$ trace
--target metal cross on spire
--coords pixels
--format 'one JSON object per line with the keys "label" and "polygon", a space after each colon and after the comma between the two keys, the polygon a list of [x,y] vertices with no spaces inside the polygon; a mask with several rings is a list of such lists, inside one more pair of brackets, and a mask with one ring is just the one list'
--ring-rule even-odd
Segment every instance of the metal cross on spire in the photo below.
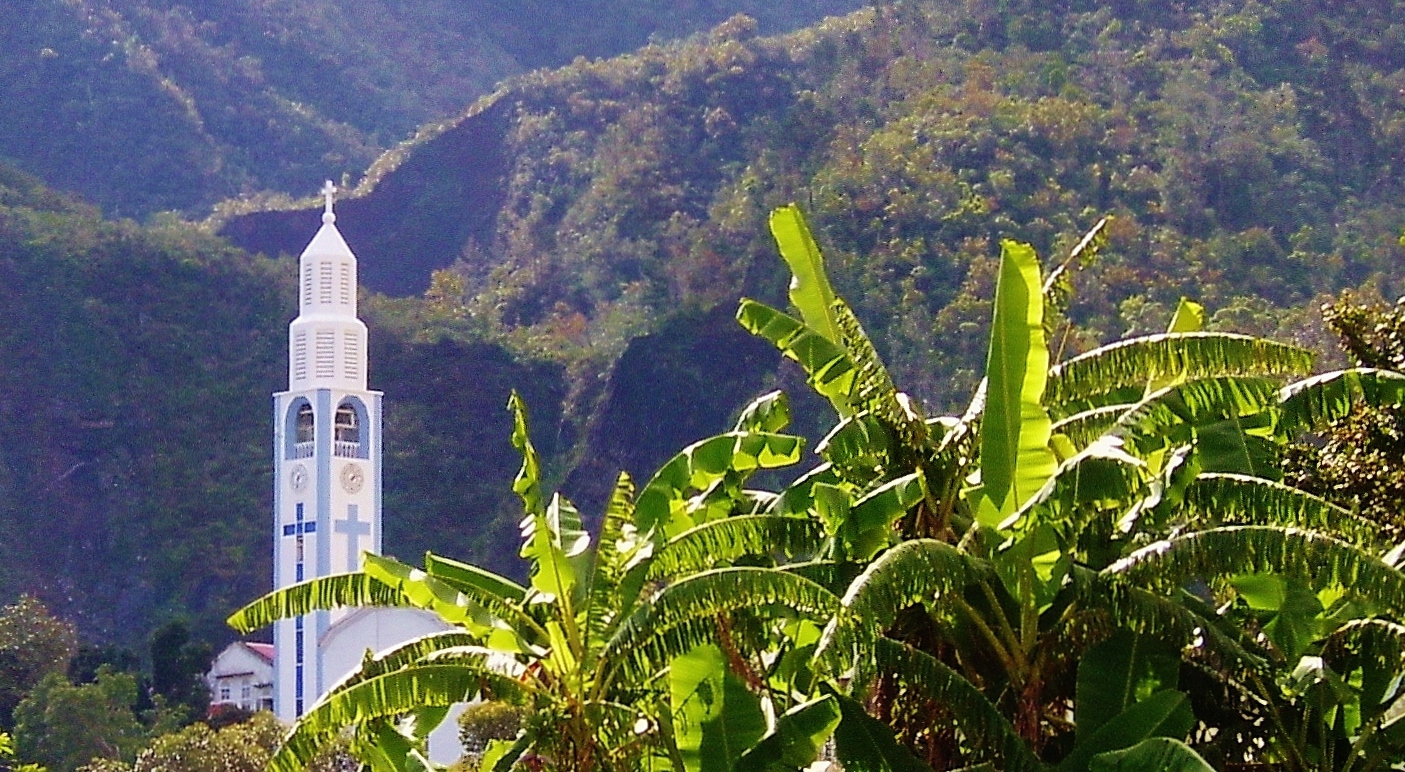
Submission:
{"label": "metal cross on spire", "polygon": [[325,206],[323,218],[324,222],[332,222],[335,218],[333,211],[334,196],[336,192],[336,187],[331,180],[326,180],[322,192],[324,196]]}

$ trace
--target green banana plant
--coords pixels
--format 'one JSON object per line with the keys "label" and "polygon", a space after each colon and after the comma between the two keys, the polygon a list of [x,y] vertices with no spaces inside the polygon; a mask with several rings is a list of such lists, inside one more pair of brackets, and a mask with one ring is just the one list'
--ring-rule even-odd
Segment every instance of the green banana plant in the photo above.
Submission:
{"label": "green banana plant", "polygon": [[[353,749],[376,770],[425,769],[418,747],[449,706],[481,695],[522,705],[529,716],[518,739],[492,748],[490,768],[504,770],[525,757],[546,768],[576,771],[674,769],[679,753],[667,678],[670,662],[703,644],[737,650],[721,621],[756,617],[753,606],[759,597],[820,619],[834,609],[831,595],[800,575],[762,569],[768,561],[805,558],[818,551],[823,532],[814,521],[793,517],[755,515],[759,498],[744,485],[753,472],[794,464],[800,458],[802,439],[777,432],[790,420],[784,395],[766,395],[744,412],[735,430],[686,447],[637,492],[626,474],[620,476],[593,545],[577,510],[565,497],[543,493],[537,455],[530,441],[525,408],[515,393],[509,403],[515,419],[512,441],[524,460],[513,486],[524,506],[522,550],[531,580],[524,585],[476,567],[429,553],[422,569],[367,553],[362,572],[312,580],[266,595],[230,617],[229,624],[244,631],[315,609],[360,605],[406,606],[438,614],[452,629],[368,657],[360,669],[336,686],[301,718],[271,763],[274,770],[296,770],[347,727],[355,728]],[[807,712],[796,718],[777,719],[770,731],[788,733],[816,713]],[[752,758],[766,754],[766,736],[757,736]]]}
{"label": "green banana plant", "polygon": [[[847,307],[822,278],[822,260],[797,210],[788,208],[772,219],[773,234],[796,279],[790,292],[800,318],[746,299],[738,320],[801,365],[814,387],[834,404],[840,423],[816,448],[824,462],[776,497],[772,512],[812,515],[825,525],[824,562],[804,568],[842,599],[816,650],[816,670],[846,683],[937,766],[987,762],[1003,769],[1038,769],[1057,759],[1059,770],[1110,769],[1161,757],[1197,770],[1206,764],[1185,746],[1196,690],[1169,677],[1102,683],[1076,664],[1112,638],[1134,648],[1169,641],[1176,666],[1196,668],[1217,687],[1284,713],[1259,719],[1247,736],[1268,749],[1245,761],[1281,759],[1304,770],[1303,721],[1292,717],[1291,673],[1346,625],[1397,602],[1395,554],[1378,529],[1352,513],[1277,483],[1276,456],[1285,437],[1368,400],[1400,399],[1402,379],[1364,369],[1283,385],[1309,371],[1312,357],[1302,349],[1246,336],[1203,332],[1204,309],[1185,300],[1164,333],[1120,342],[1050,365],[1040,305],[1055,281],[1041,285],[1032,249],[1004,245],[986,379],[965,415],[931,419],[896,389]],[[1361,588],[1344,574],[1311,575],[1278,546],[1297,534],[1335,545],[1330,560],[1378,568],[1379,587]],[[1367,715],[1335,724],[1361,730],[1352,753],[1387,747],[1389,716],[1336,689],[1332,711]],[[1157,551],[1205,558],[1171,585],[1131,569],[1130,556],[1154,561]],[[860,519],[856,502],[884,487],[908,511]],[[1403,668],[1394,660],[1371,671],[1369,695],[1380,693]],[[1327,687],[1313,686],[1320,715]],[[1279,593],[1264,601],[1263,576]],[[1244,551],[1278,560],[1245,561]]]}

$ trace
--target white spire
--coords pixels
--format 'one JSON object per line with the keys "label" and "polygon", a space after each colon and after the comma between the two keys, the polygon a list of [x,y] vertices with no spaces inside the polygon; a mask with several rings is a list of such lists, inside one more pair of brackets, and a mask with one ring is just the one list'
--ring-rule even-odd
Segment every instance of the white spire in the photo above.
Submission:
{"label": "white spire", "polygon": [[333,209],[336,187],[329,179],[323,186],[324,210],[321,217],[322,225],[302,253],[299,262],[299,315],[290,326],[290,389],[333,387],[365,390],[366,386],[366,327],[357,317],[357,260],[335,225],[336,218]]}

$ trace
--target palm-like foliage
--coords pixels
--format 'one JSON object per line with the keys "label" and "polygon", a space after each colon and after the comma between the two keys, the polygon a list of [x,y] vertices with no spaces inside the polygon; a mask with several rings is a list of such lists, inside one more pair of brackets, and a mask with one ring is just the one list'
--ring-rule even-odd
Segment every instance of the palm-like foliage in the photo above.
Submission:
{"label": "palm-like foliage", "polygon": [[1311,367],[1307,352],[1270,341],[1202,331],[1200,307],[1183,302],[1166,333],[1123,341],[1052,364],[1043,306],[1066,301],[1065,272],[1096,245],[1100,224],[1043,283],[1032,248],[1004,244],[985,379],[962,415],[930,418],[896,387],[858,320],[828,284],[818,248],[796,208],[777,210],[771,228],[795,276],[790,295],[800,317],[745,299],[737,319],[798,363],[836,412],[839,423],[815,448],[822,462],[775,494],[745,489],[750,473],[797,462],[802,443],[781,431],[789,419],[783,394],[766,395],[744,411],[735,430],[685,448],[637,492],[622,475],[592,545],[572,504],[543,494],[521,404],[513,440],[525,459],[514,487],[524,502],[523,549],[532,576],[528,586],[430,554],[422,571],[370,555],[361,573],[310,582],[260,599],[230,620],[240,629],[334,605],[404,605],[433,611],[456,628],[369,659],[300,722],[274,765],[290,769],[349,724],[372,763],[401,770],[414,761],[413,745],[451,704],[481,693],[524,704],[534,716],[514,744],[497,748],[498,770],[527,754],[557,769],[798,769],[833,731],[839,756],[857,769],[923,769],[985,764],[1004,769],[1115,770],[1150,764],[1191,771],[1210,768],[1183,739],[1225,763],[1274,761],[1290,769],[1378,769],[1405,748],[1405,633],[1405,578],[1387,528],[1278,482],[1280,450],[1294,435],[1345,414],[1357,404],[1400,403],[1405,376],[1375,369],[1345,371],[1285,384]]}
{"label": "palm-like foliage", "polygon": [[[1343,645],[1338,624],[1380,612],[1394,617],[1405,592],[1382,529],[1338,507],[1276,483],[1278,453],[1287,437],[1364,401],[1400,400],[1398,377],[1378,371],[1347,371],[1285,386],[1284,380],[1307,373],[1311,357],[1297,348],[1245,336],[1201,332],[1195,305],[1184,303],[1166,334],[1121,341],[1050,367],[1039,306],[1058,282],[1041,287],[1032,250],[1005,244],[986,379],[966,415],[929,420],[894,387],[856,325],[828,325],[824,312],[843,320],[848,310],[823,280],[813,240],[791,210],[776,240],[798,279],[791,292],[802,319],[744,300],[738,319],[799,363],[839,413],[840,424],[817,449],[827,462],[778,498],[786,512],[809,511],[826,523],[829,558],[859,564],[834,576],[854,576],[820,645],[819,662],[833,675],[846,677],[908,742],[937,764],[990,761],[1004,768],[1035,768],[1039,755],[1069,769],[1098,768],[1100,754],[1161,734],[1183,739],[1198,720],[1201,739],[1222,728],[1191,713],[1189,698],[1177,689],[1180,669],[1235,693],[1245,708],[1237,746],[1220,740],[1227,760],[1278,760],[1303,770],[1335,754],[1335,765],[1366,769],[1385,752],[1393,713],[1361,701],[1380,696],[1404,668],[1399,657],[1363,670],[1288,678],[1301,664]],[[1113,635],[1153,641],[1177,666],[1155,678],[1132,668],[1120,682],[1098,685],[1077,663]],[[909,477],[923,488],[906,515],[887,522],[852,523],[855,498]],[[1066,721],[1100,690],[1151,691],[1122,703],[1091,733]],[[1357,662],[1357,648],[1333,661]]]}
{"label": "palm-like foliage", "polygon": [[422,571],[386,558],[366,554],[363,572],[309,581],[268,595],[230,617],[234,627],[249,631],[281,617],[347,605],[402,605],[435,613],[454,628],[372,657],[303,716],[273,762],[274,769],[296,769],[347,726],[356,727],[356,748],[375,768],[412,769],[425,763],[412,749],[451,704],[483,695],[522,704],[530,717],[517,743],[494,750],[498,769],[529,753],[548,768],[585,771],[672,768],[676,750],[665,673],[671,658],[708,641],[736,649],[719,631],[718,620],[744,616],[764,597],[822,618],[834,609],[833,596],[802,576],[735,564],[745,558],[756,565],[815,552],[821,535],[815,522],[797,518],[743,516],[758,504],[742,486],[753,471],[794,463],[802,446],[798,437],[776,433],[788,420],[784,397],[770,394],[744,413],[735,431],[687,447],[638,492],[622,474],[604,515],[594,550],[570,501],[542,494],[536,454],[528,437],[525,411],[514,394],[515,442],[524,462],[514,486],[524,504],[522,557],[529,563],[530,581],[526,586],[475,567],[430,554]]}

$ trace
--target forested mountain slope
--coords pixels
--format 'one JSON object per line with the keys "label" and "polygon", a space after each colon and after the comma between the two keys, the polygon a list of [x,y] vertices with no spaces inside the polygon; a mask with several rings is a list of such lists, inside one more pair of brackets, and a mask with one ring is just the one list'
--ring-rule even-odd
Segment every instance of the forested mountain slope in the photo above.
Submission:
{"label": "forested mountain slope", "polygon": [[[101,220],[95,210],[45,190],[30,178],[0,165],[0,362],[0,569],[0,598],[35,592],[92,640],[137,643],[158,623],[173,616],[189,618],[203,637],[228,638],[222,619],[233,608],[270,585],[270,394],[287,386],[287,322],[297,309],[290,264],[256,258],[182,225],[152,229]],[[387,403],[386,506],[397,514],[387,520],[387,544],[395,553],[413,554],[454,527],[453,550],[483,559],[492,555],[494,539],[510,538],[517,520],[506,507],[514,459],[508,442],[507,394],[515,387],[534,403],[545,427],[557,422],[564,388],[559,366],[518,357],[491,343],[415,339],[372,319],[372,384],[394,395]]]}
{"label": "forested mountain slope", "polygon": [[[513,527],[506,390],[523,390],[550,475],[589,508],[620,467],[646,473],[682,444],[722,428],[744,397],[794,378],[728,320],[740,293],[782,303],[785,279],[763,223],[770,207],[795,199],[810,213],[839,292],[851,299],[902,387],[941,409],[976,378],[999,237],[1022,238],[1055,258],[1103,214],[1114,214],[1100,262],[1079,271],[1078,333],[1060,344],[1066,351],[1131,330],[1162,328],[1182,293],[1206,302],[1218,326],[1263,333],[1310,334],[1303,309],[1322,293],[1370,281],[1397,295],[1405,96],[1405,3],[1201,2],[1046,2],[894,3],[779,38],[737,18],[688,43],[649,46],[627,56],[524,75],[380,161],[355,199],[338,202],[339,221],[373,291],[362,306],[372,332],[371,387],[387,392],[387,550],[411,560],[424,546],[492,565]],[[246,253],[183,223],[119,224],[0,166],[0,277],[5,397],[0,406],[0,592],[35,589],[94,637],[138,638],[163,615],[189,612],[207,635],[231,607],[268,586],[268,394],[284,385],[286,323],[294,312],[290,262],[249,256],[299,252],[317,225],[309,209],[228,216],[215,224]],[[60,187],[80,171],[122,170],[118,155],[145,160],[127,176],[182,189],[226,190],[178,177],[205,168],[179,159],[220,157],[209,174],[282,174],[308,189],[333,170],[361,171],[361,160],[326,161],[318,133],[257,118],[257,91],[232,102],[255,112],[227,117],[278,163],[206,153],[215,141],[172,129],[145,133],[100,118],[106,88],[80,68],[42,88],[65,88],[113,155],[82,155],[78,139],[26,136],[28,142],[73,141],[72,155],[46,149]],[[371,110],[373,90],[325,97],[340,110]],[[131,121],[166,121],[159,109],[112,97]],[[74,32],[100,64],[106,42]],[[6,95],[20,120],[32,106]],[[8,24],[0,35],[31,35]]]}
{"label": "forested mountain slope", "polygon": [[[910,389],[939,405],[953,377],[969,378],[975,355],[949,333],[983,322],[997,239],[1010,236],[1057,253],[1105,213],[1114,215],[1104,260],[1083,273],[1085,340],[1162,325],[1179,294],[1198,296],[1221,314],[1218,321],[1262,332],[1302,329],[1298,312],[1319,294],[1379,277],[1391,293],[1400,257],[1402,136],[1405,132],[1405,29],[1397,23],[1405,4],[1382,0],[1351,4],[1217,0],[1186,3],[1002,2],[889,4],[783,37],[763,38],[741,19],[713,30],[707,38],[525,77],[380,163],[363,198],[346,203],[348,228],[358,231],[368,285],[395,294],[423,292],[433,269],[452,266],[461,278],[465,312],[487,329],[542,350],[597,357],[684,306],[729,302],[744,291],[776,294],[781,289],[762,220],[772,206],[796,199],[809,211],[834,259],[835,276]],[[274,212],[234,218],[222,230],[240,244],[271,254],[296,250],[296,231]]]}
{"label": "forested mountain slope", "polygon": [[609,56],[635,48],[653,36],[678,37],[706,29],[736,12],[750,12],[770,30],[790,29],[858,6],[856,0],[649,2],[586,0],[567,4],[524,0],[418,0],[410,4],[385,0],[7,0],[0,17],[0,156],[56,186],[83,194],[111,214],[137,217],[172,208],[202,217],[212,203],[232,196],[314,190],[323,177],[358,176],[375,157],[431,118],[456,113],[503,78],[536,67],[561,65],[578,56]]}

